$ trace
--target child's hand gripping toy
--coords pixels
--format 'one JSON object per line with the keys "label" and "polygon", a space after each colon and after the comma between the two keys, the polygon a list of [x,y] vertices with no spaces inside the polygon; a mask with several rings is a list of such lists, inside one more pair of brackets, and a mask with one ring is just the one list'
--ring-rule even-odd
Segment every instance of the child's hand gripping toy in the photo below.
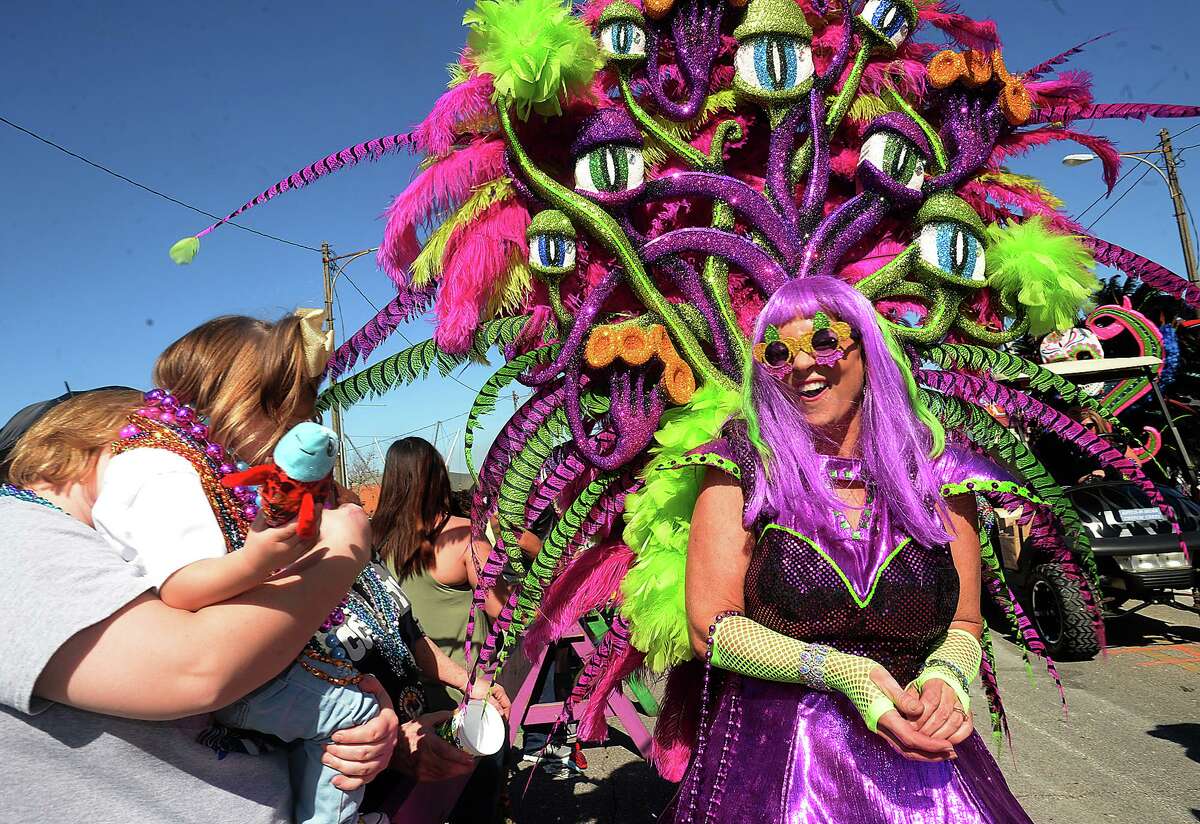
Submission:
{"label": "child's hand gripping toy", "polygon": [[299,535],[307,538],[315,534],[317,507],[323,505],[333,492],[332,472],[338,448],[335,432],[321,425],[311,422],[303,422],[290,429],[274,448],[273,463],[253,467],[224,477],[221,482],[226,487],[259,486],[260,503],[269,526],[278,527],[297,518]]}

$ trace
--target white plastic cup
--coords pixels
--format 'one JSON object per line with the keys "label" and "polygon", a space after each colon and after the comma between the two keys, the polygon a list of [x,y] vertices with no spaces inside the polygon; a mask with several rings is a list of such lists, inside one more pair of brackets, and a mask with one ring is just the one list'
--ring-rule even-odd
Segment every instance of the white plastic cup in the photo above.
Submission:
{"label": "white plastic cup", "polygon": [[503,747],[506,735],[504,719],[492,704],[483,699],[471,699],[466,705],[455,711],[450,721],[449,732],[452,740],[460,749],[474,756],[485,757],[495,754]]}

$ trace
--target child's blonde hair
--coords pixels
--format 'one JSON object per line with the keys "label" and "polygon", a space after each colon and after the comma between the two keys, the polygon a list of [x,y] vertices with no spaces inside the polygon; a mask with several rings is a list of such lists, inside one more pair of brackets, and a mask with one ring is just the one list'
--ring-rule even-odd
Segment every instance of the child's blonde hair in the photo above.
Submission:
{"label": "child's blonde hair", "polygon": [[117,439],[119,430],[143,401],[142,392],[126,389],[105,389],[86,393],[62,402],[38,419],[18,440],[0,474],[9,482],[21,487],[44,482],[56,487],[81,478],[93,466],[99,455]]}
{"label": "child's blonde hair", "polygon": [[265,416],[277,425],[268,443],[259,447],[258,454],[239,454],[245,460],[255,464],[266,461],[273,445],[299,415],[310,416],[315,403],[319,378],[310,377],[305,359],[301,317],[292,314],[273,322],[242,316],[229,315],[210,320],[180,338],[165,350],[154,367],[154,382],[211,419],[210,437],[237,454],[246,450],[255,416]]}

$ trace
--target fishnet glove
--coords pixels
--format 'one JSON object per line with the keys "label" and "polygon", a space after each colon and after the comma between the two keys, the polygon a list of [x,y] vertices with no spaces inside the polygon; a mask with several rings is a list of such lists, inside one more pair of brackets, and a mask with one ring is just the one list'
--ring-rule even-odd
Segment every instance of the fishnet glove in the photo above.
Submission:
{"label": "fishnet glove", "polygon": [[869,675],[880,664],[871,659],[842,653],[824,644],[807,643],[771,630],[741,615],[734,614],[717,620],[713,630],[710,643],[712,665],[758,679],[783,683],[796,683],[822,691],[838,691],[850,699],[871,731],[875,733],[879,717],[896,708],[894,704]]}
{"label": "fishnet glove", "polygon": [[951,627],[936,648],[930,653],[914,683],[919,691],[924,687],[925,683],[936,678],[942,680],[953,689],[965,713],[970,711],[969,685],[978,676],[982,658],[982,649],[979,641],[970,632]]}

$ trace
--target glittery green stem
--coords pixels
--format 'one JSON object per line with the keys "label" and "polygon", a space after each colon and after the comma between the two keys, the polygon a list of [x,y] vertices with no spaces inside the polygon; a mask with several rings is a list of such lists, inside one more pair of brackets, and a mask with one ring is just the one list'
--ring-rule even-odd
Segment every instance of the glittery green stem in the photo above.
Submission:
{"label": "glittery green stem", "polygon": [[926,119],[900,95],[893,88],[885,87],[884,92],[888,95],[895,106],[914,120],[929,140],[934,156],[934,161],[936,165],[936,171],[942,172],[948,169],[948,162],[943,141],[938,133]]}
{"label": "glittery green stem", "polygon": [[1025,335],[1029,327],[1029,321],[1027,317],[1022,317],[1006,330],[994,331],[971,319],[960,315],[955,322],[955,328],[968,337],[979,341],[988,346],[997,346],[1014,341]]}
{"label": "glittery green stem", "polygon": [[[854,100],[857,96],[863,74],[870,57],[870,47],[865,43],[859,46],[851,71],[841,89],[835,97],[826,118],[827,133],[831,135],[835,132],[848,112]],[[793,156],[789,173],[793,181],[797,181],[810,171],[814,153],[811,134]]]}
{"label": "glittery green stem", "polygon": [[882,293],[876,300],[905,297],[916,297],[926,301],[930,308],[922,326],[915,328],[889,322],[893,335],[903,342],[920,346],[931,346],[942,340],[950,329],[958,313],[962,303],[962,295],[957,291],[934,286],[903,282],[895,288]]}
{"label": "glittery green stem", "polygon": [[911,262],[918,249],[917,245],[913,243],[902,252],[878,270],[857,283],[856,288],[872,302],[878,300],[881,295],[899,286],[911,267]]}
{"label": "glittery green stem", "polygon": [[632,92],[628,80],[628,70],[622,68],[619,74],[619,81],[622,97],[629,112],[643,130],[649,133],[660,143],[685,160],[696,169],[704,171],[719,171],[711,167],[710,159],[705,154],[665,129],[640,106]]}
{"label": "glittery green stem", "polygon": [[569,332],[573,324],[573,318],[566,310],[562,301],[560,281],[546,283],[548,295],[552,309],[559,323],[561,330],[564,335]]}
{"label": "glittery green stem", "polygon": [[518,166],[531,186],[551,205],[567,214],[578,226],[582,227],[618,260],[633,292],[646,308],[659,315],[682,355],[704,383],[715,383],[722,386],[732,386],[730,379],[719,371],[706,356],[700,343],[652,281],[631,243],[616,221],[599,206],[566,188],[535,166],[514,132],[506,99],[498,104],[497,109],[507,144]]}

